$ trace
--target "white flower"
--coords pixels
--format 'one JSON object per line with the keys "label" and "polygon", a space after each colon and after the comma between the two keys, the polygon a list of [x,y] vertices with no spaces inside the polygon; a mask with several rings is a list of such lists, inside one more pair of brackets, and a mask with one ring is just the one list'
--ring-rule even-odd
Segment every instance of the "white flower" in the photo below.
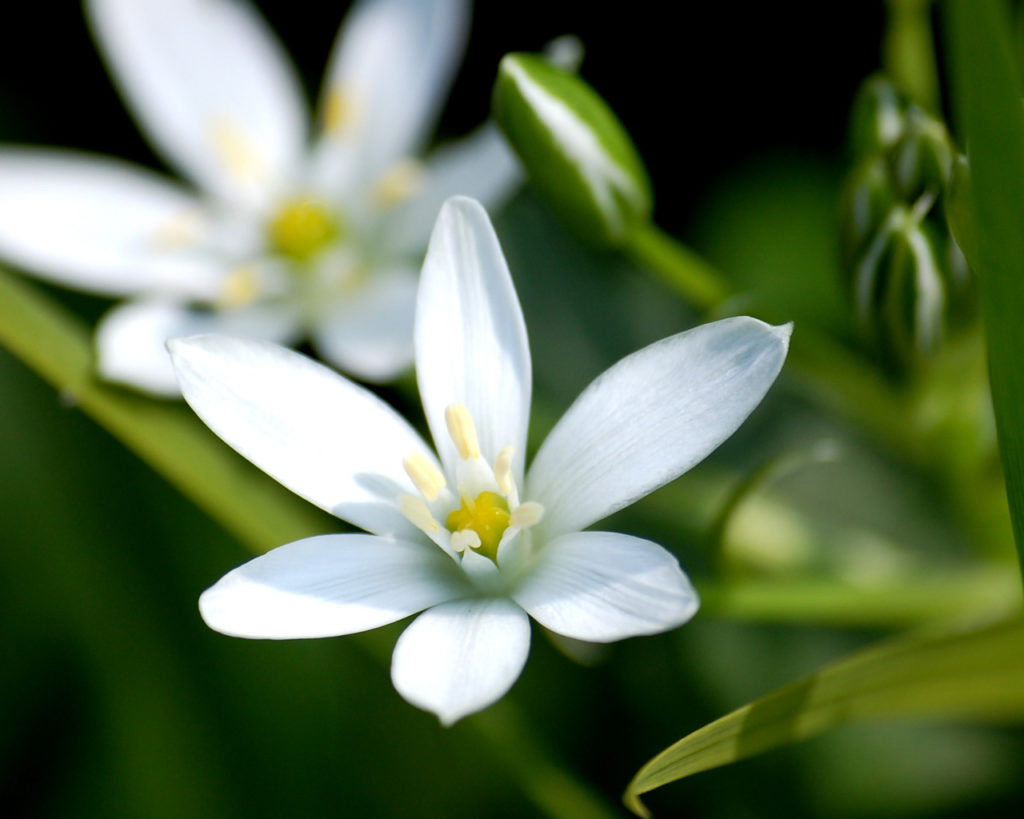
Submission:
{"label": "white flower", "polygon": [[462,196],[446,202],[433,231],[419,286],[415,332],[418,383],[437,454],[408,423],[369,392],[303,356],[269,343],[207,335],[169,342],[185,399],[206,423],[235,449],[303,498],[371,533],[317,536],[282,546],[233,570],[200,597],[200,611],[209,626],[226,634],[254,638],[326,637],[372,629],[426,609],[400,636],[393,655],[392,680],[403,697],[449,724],[500,699],[518,677],[529,651],[529,615],[554,632],[585,641],[605,642],[672,629],[689,619],[699,606],[696,595],[673,555],[654,543],[623,534],[582,530],[690,469],[729,436],[758,404],[783,366],[790,330],[744,317],[718,321],[663,340],[621,360],[591,384],[556,425],[523,477],[531,389],[531,364],[523,318],[497,238],[481,205]]}
{"label": "white flower", "polygon": [[168,337],[215,331],[292,342],[308,335],[321,355],[339,367],[367,380],[388,380],[411,364],[416,274],[437,211],[449,195],[466,192],[496,206],[519,182],[516,162],[492,123],[421,162],[418,158],[434,126],[466,36],[467,0],[360,0],[350,12],[328,63],[317,126],[312,134],[303,90],[286,54],[258,14],[239,0],[89,0],[87,8],[98,42],[121,92],[155,149],[195,187],[196,193],[144,168],[75,152],[22,148],[0,148],[0,254],[43,277],[85,290],[132,299],[109,312],[97,329],[98,365],[101,375],[159,394],[177,395],[177,384],[163,343]]}

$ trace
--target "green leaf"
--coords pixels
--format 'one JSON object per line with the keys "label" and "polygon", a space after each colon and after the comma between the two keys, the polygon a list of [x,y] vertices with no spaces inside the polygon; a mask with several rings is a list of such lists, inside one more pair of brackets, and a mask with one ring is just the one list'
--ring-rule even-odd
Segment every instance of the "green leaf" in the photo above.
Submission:
{"label": "green leaf", "polygon": [[1024,556],[1024,369],[1021,365],[1021,352],[1024,348],[1024,285],[1024,234],[1020,222],[1024,209],[1024,109],[1021,104],[1022,91],[1012,57],[1007,6],[994,0],[978,0],[972,3],[952,2],[943,5],[949,20],[954,97],[959,124],[965,132],[971,176],[967,234],[982,298],[993,403],[1018,556]]}
{"label": "green leaf", "polygon": [[579,77],[537,56],[519,53],[506,55],[500,65],[493,100],[493,114],[526,168],[531,182],[565,223],[587,240],[603,244],[619,244],[625,239],[633,225],[648,220],[652,207],[651,188],[647,173],[629,135],[601,97]]}
{"label": "green leaf", "polygon": [[915,717],[969,718],[987,721],[1021,721],[1024,715],[1024,616],[1017,617],[973,630],[957,629],[905,636],[862,651],[746,705],[680,740],[644,765],[626,789],[624,801],[639,816],[649,815],[639,796],[681,778],[815,736],[839,725],[868,720]]}

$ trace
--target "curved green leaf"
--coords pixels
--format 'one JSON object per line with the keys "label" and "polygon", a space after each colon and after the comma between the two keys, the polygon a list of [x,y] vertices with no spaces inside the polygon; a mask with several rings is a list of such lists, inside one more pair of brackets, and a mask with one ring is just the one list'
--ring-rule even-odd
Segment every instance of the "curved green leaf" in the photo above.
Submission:
{"label": "curved green leaf", "polygon": [[645,764],[630,783],[623,800],[639,816],[649,815],[638,796],[670,782],[823,733],[845,723],[877,719],[915,717],[970,718],[988,721],[1024,721],[1024,616],[1017,617],[975,629],[955,628],[905,636],[862,651],[742,707],[680,740]]}

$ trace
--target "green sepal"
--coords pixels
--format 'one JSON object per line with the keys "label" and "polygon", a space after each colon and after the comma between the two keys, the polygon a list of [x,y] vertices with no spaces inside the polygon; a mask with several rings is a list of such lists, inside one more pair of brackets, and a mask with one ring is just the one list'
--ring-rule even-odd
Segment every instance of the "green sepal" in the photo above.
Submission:
{"label": "green sepal", "polygon": [[875,236],[896,203],[896,194],[887,162],[881,154],[875,153],[863,158],[850,173],[841,194],[840,207],[840,228],[843,260],[846,269],[851,270],[855,267],[856,262],[866,251],[871,239]]}
{"label": "green sepal", "polygon": [[945,190],[951,179],[955,152],[945,125],[916,106],[911,106],[906,115],[903,133],[891,152],[894,178],[901,196],[906,200],[910,201],[927,192],[937,194]]}
{"label": "green sepal", "polygon": [[906,101],[889,79],[880,73],[867,78],[858,91],[851,108],[849,131],[849,144],[851,155],[856,158],[880,151],[886,151],[894,145],[903,133],[905,115],[907,108]]}
{"label": "green sepal", "polygon": [[493,97],[493,115],[526,168],[531,183],[566,224],[585,239],[604,245],[618,245],[625,240],[634,224],[648,221],[653,206],[650,180],[629,135],[602,98],[580,78],[537,56],[514,52],[501,60]]}

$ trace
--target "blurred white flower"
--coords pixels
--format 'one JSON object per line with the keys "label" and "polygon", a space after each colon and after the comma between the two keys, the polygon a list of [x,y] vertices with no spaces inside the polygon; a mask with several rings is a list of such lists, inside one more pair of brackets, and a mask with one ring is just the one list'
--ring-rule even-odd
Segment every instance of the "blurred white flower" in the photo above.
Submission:
{"label": "blurred white flower", "polygon": [[200,611],[209,626],[228,635],[273,639],[323,637],[371,629],[425,610],[397,640],[391,676],[400,695],[449,724],[500,699],[518,677],[529,651],[529,615],[558,634],[595,643],[664,631],[686,622],[698,608],[697,596],[673,556],[655,543],[629,535],[582,530],[688,470],[727,438],[760,402],[783,365],[790,331],[746,317],[726,319],[662,340],[620,361],[591,384],[555,426],[523,478],[531,389],[531,363],[523,318],[501,249],[485,212],[474,200],[458,197],[445,204],[434,229],[419,285],[415,338],[418,383],[437,454],[404,419],[364,389],[297,353],[270,343],[211,335],[172,340],[169,344],[185,398],[202,419],[235,449],[297,494],[372,534],[328,534],[284,545],[233,570],[200,597]]}
{"label": "blurred white flower", "polygon": [[360,0],[351,10],[330,57],[323,88],[318,125],[311,131],[304,93],[286,54],[258,14],[240,0],[88,0],[87,8],[100,49],[123,96],[154,148],[196,188],[185,188],[153,172],[113,160],[73,152],[11,147],[0,149],[0,254],[38,275],[72,287],[132,299],[114,308],[97,328],[98,366],[102,376],[160,394],[177,395],[177,385],[163,343],[170,337],[210,331],[247,335],[291,343],[308,336],[323,358],[362,379],[387,381],[411,364],[416,272],[436,213],[447,196],[465,192],[496,206],[517,184],[520,171],[492,124],[420,161],[421,151],[435,124],[465,40],[468,12],[466,0]]}

